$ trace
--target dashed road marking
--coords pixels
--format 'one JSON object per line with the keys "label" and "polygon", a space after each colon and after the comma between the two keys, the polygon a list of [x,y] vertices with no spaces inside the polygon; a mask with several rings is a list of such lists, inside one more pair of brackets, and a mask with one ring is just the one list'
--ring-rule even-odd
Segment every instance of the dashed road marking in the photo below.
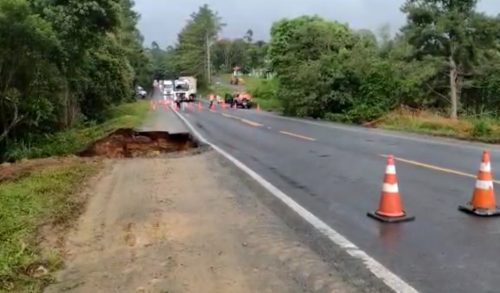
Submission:
{"label": "dashed road marking", "polygon": [[263,125],[259,123],[249,120],[245,119],[240,119],[240,121],[246,124],[256,127],[262,127]]}
{"label": "dashed road marking", "polygon": [[297,134],[290,132],[284,131],[280,131],[280,133],[290,136],[306,140],[311,141],[316,141],[316,139],[314,138],[308,137],[303,135]]}
{"label": "dashed road marking", "polygon": [[250,120],[244,119],[239,117],[224,113],[221,113],[222,116],[233,119],[237,120],[241,122],[249,125],[255,127],[263,127],[264,125]]}
{"label": "dashed road marking", "polygon": [[239,117],[224,113],[221,113],[221,115],[225,117],[239,120],[240,119]]}
{"label": "dashed road marking", "polygon": [[220,154],[230,161],[256,181],[277,198],[280,200],[316,229],[354,258],[362,261],[366,268],[395,292],[402,293],[418,293],[418,291],[398,276],[347,239],[320,219],[303,207],[298,203],[260,175],[216,145],[211,143],[198,132],[185,117],[176,112],[178,116],[183,121],[193,134],[202,142],[210,146]]}
{"label": "dashed road marking", "polygon": [[[395,160],[408,164],[428,169],[441,172],[472,178],[476,179],[476,175],[467,173],[460,171],[429,164],[416,161],[402,158],[398,157],[394,157]],[[500,184],[500,181],[496,180],[492,181],[497,184]],[[385,157],[387,157],[387,155],[381,154],[380,155],[380,156]]]}

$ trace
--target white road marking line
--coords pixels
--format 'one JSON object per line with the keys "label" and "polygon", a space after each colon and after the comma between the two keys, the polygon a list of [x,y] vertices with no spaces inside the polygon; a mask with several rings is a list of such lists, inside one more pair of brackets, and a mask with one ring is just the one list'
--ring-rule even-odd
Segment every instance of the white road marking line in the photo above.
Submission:
{"label": "white road marking line", "polygon": [[272,194],[281,201],[334,243],[342,248],[351,256],[362,261],[367,269],[369,270],[389,287],[396,292],[401,293],[418,293],[418,291],[384,266],[355,245],[320,219],[310,212],[254,171],[225,151],[216,145],[211,143],[205,138],[192,126],[188,120],[179,113],[176,113],[197,138],[204,143],[209,145],[220,154],[230,161],[269,191]]}

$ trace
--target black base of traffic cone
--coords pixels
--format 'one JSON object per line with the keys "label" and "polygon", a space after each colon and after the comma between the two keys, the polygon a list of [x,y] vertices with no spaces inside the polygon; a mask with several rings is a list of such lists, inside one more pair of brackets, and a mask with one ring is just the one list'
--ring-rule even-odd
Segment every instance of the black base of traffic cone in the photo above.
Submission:
{"label": "black base of traffic cone", "polygon": [[458,208],[459,210],[468,214],[469,214],[482,217],[491,217],[500,216],[500,210],[499,206],[494,209],[485,209],[475,208],[473,207],[469,204],[465,205],[460,205]]}
{"label": "black base of traffic cone", "polygon": [[403,216],[399,217],[390,217],[379,215],[376,211],[374,212],[368,212],[367,215],[368,216],[379,221],[386,223],[394,223],[407,222],[415,220],[415,218],[414,216],[410,216],[405,213]]}

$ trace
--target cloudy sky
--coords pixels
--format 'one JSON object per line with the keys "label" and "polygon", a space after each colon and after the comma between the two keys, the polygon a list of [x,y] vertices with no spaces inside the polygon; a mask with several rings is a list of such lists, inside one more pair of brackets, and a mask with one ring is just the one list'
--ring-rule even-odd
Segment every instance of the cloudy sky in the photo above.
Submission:
{"label": "cloudy sky", "polygon": [[[152,41],[156,41],[163,47],[175,44],[177,35],[188,19],[192,12],[196,11],[198,7],[206,3],[213,9],[217,11],[227,25],[221,35],[232,38],[242,36],[249,28],[253,29],[256,39],[268,39],[270,28],[273,22],[281,18],[298,16],[306,14],[312,15],[316,14],[324,17],[346,23],[353,28],[367,28],[375,31],[385,24],[389,24],[393,30],[397,30],[406,20],[399,10],[404,0],[175,0],[136,0],[136,9],[141,15],[139,27],[145,37],[145,42],[148,46]],[[500,0],[480,0],[479,10],[495,15],[500,13]]]}

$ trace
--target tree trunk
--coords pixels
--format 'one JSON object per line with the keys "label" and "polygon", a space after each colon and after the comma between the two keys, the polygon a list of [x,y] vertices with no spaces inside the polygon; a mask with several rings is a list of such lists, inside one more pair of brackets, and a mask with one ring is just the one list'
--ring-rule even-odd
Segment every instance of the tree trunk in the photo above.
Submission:
{"label": "tree trunk", "polygon": [[457,67],[455,62],[452,56],[449,57],[450,69],[449,75],[450,81],[450,91],[451,107],[450,118],[456,120],[458,116],[458,102],[459,98],[458,96],[457,71]]}
{"label": "tree trunk", "polygon": [[4,128],[2,132],[1,134],[0,132],[0,142],[1,142],[5,139],[7,139],[10,131],[15,127],[23,120],[24,116],[19,116],[19,113],[17,104],[13,101],[12,100],[13,108],[13,117],[10,123],[6,126]]}

